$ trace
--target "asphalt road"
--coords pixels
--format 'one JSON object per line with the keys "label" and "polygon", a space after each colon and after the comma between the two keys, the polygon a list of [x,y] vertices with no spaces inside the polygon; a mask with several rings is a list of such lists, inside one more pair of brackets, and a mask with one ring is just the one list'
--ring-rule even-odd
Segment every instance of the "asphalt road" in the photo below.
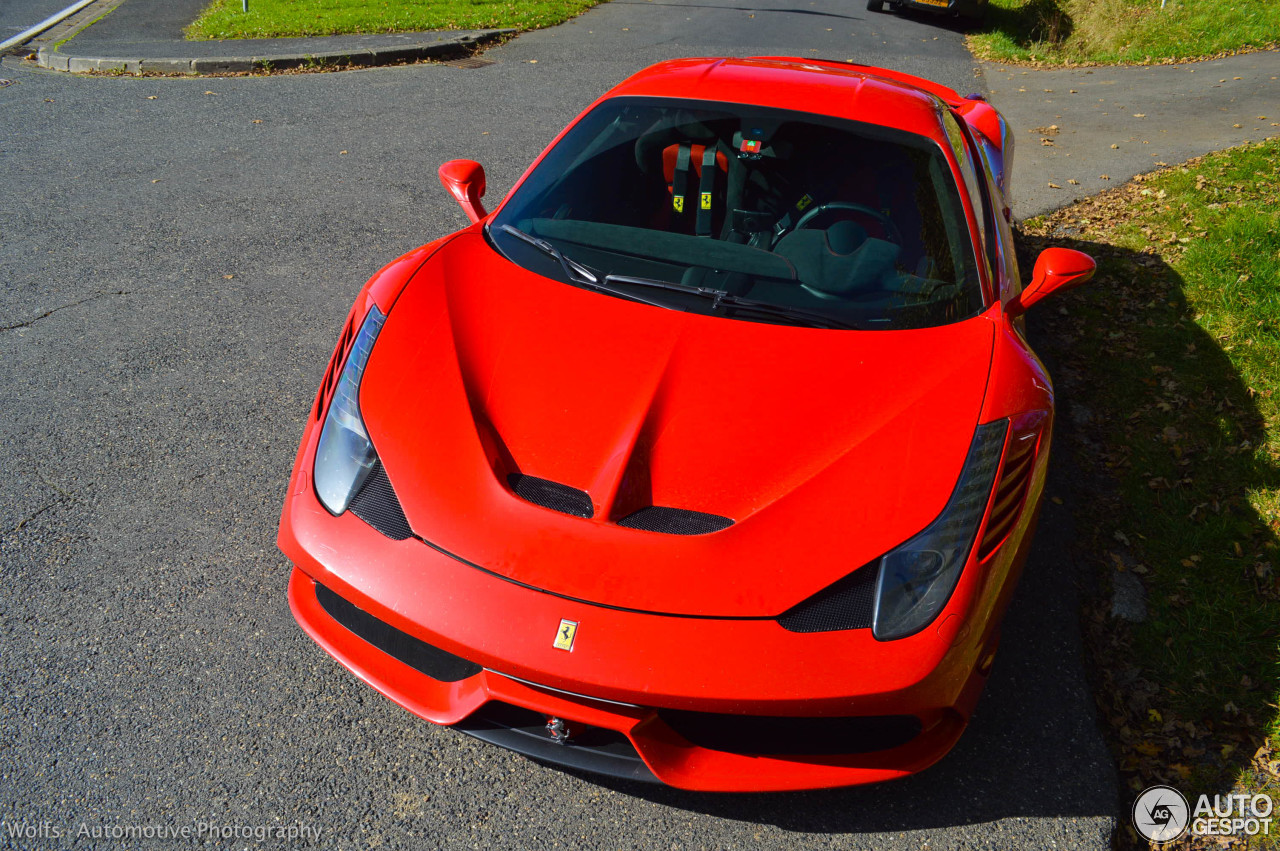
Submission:
{"label": "asphalt road", "polygon": [[[867,13],[849,1],[674,4],[616,0],[559,29],[530,34],[488,54],[498,63],[475,71],[425,65],[334,74],[219,79],[87,78],[37,71],[7,57],[0,103],[0,509],[0,844],[24,848],[120,846],[76,835],[102,827],[302,824],[322,830],[319,846],[338,848],[616,848],[1105,849],[1115,820],[1115,777],[1097,732],[1080,659],[1069,521],[1049,502],[1034,560],[1007,623],[1001,657],[975,720],[953,754],[922,776],[878,787],[807,794],[731,797],[605,784],[546,767],[415,719],[349,675],[302,634],[286,609],[287,562],[273,546],[279,510],[302,424],[348,305],[364,279],[390,258],[466,222],[433,176],[439,162],[462,155],[483,161],[496,199],[568,119],[611,84],[658,58],[717,53],[818,55],[887,64],[970,91],[979,85],[958,32],[928,22]],[[184,842],[142,840],[128,847],[182,847]],[[271,847],[288,843],[240,841],[218,847]],[[23,825],[43,835],[16,839],[9,831]]]}
{"label": "asphalt road", "polygon": [[74,4],[75,0],[0,0],[0,42],[38,23],[48,17]]}

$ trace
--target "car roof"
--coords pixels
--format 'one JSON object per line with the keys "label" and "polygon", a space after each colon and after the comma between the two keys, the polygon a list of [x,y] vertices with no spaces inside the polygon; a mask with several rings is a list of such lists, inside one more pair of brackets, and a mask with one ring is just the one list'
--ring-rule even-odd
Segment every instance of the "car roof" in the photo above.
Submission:
{"label": "car roof", "polygon": [[746,104],[801,111],[890,127],[930,138],[945,148],[948,144],[940,113],[948,106],[964,102],[954,91],[922,79],[874,67],[844,63],[781,57],[757,57],[753,58],[700,58],[669,60],[644,69],[609,91],[602,100],[620,96],[669,97]]}

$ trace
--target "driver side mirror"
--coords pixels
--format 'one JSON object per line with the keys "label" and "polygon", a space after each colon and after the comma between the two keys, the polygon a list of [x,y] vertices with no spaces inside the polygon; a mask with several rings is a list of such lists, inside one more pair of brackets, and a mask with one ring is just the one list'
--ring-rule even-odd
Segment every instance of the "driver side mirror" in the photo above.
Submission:
{"label": "driver side mirror", "polygon": [[485,192],[486,186],[484,168],[478,163],[470,160],[459,159],[449,161],[440,166],[438,173],[441,183],[459,203],[471,222],[475,223],[487,215],[480,201]]}
{"label": "driver side mirror", "polygon": [[1082,252],[1065,248],[1056,247],[1043,250],[1036,260],[1030,284],[1017,296],[1009,301],[1004,310],[1009,317],[1019,316],[1036,303],[1053,294],[1071,289],[1090,281],[1096,270],[1096,263],[1093,258]]}

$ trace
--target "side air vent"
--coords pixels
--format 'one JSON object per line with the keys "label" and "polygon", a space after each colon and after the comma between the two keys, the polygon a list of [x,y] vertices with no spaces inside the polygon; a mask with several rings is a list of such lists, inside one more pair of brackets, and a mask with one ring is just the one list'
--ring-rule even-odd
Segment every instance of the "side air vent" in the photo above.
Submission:
{"label": "side air vent", "polygon": [[718,531],[733,525],[734,521],[729,518],[712,514],[677,508],[652,506],[640,509],[617,521],[620,526],[647,531],[679,535],[700,535]]}
{"label": "side air vent", "polygon": [[985,559],[1002,543],[1015,524],[1020,512],[1030,479],[1038,444],[1037,435],[1029,434],[1020,439],[1015,435],[1007,452],[995,491],[989,519],[978,552],[979,560]]}
{"label": "side air vent", "polygon": [[808,633],[870,628],[873,622],[875,589],[878,572],[879,560],[875,560],[820,592],[777,618],[777,622],[784,628],[792,632]]}
{"label": "side air vent", "polygon": [[360,638],[387,654],[433,679],[442,682],[458,682],[480,673],[482,669],[480,665],[452,654],[400,630],[358,607],[322,584],[316,582],[315,586],[318,603],[333,619]]}
{"label": "side air vent", "polygon": [[404,540],[412,536],[412,530],[381,463],[377,462],[376,466],[350,504],[349,508],[351,512],[384,535],[395,540]]}
{"label": "side air vent", "polygon": [[595,512],[590,496],[584,491],[551,481],[517,473],[508,476],[508,484],[516,494],[527,501],[543,507],[563,513],[584,518],[591,518]]}
{"label": "side air vent", "polygon": [[320,421],[325,413],[329,397],[333,390],[353,340],[355,319],[354,314],[349,317],[338,344],[332,356],[317,397],[315,417],[316,421]]}

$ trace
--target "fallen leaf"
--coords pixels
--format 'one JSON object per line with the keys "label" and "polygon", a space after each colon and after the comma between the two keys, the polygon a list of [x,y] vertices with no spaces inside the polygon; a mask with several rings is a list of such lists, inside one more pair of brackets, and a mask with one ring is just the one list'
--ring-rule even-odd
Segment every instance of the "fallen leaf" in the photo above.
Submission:
{"label": "fallen leaf", "polygon": [[234,274],[226,274],[222,276],[224,277],[222,278],[229,280],[234,278]]}
{"label": "fallen leaf", "polygon": [[206,91],[202,93],[205,95],[217,95],[217,93],[212,91]]}
{"label": "fallen leaf", "polygon": [[346,150],[342,150],[344,151],[340,151],[340,155],[347,155],[349,152]]}
{"label": "fallen leaf", "polygon": [[1110,176],[1107,174],[1102,174],[1101,176],[1100,174],[1100,179],[1105,180],[1110,180]]}
{"label": "fallen leaf", "polygon": [[1118,149],[1119,147],[1119,145],[1117,144],[1113,144],[1109,147],[1111,147],[1111,149]]}
{"label": "fallen leaf", "polygon": [[1078,181],[1074,179],[1070,179],[1069,178],[1068,183],[1072,185],[1080,185],[1079,181]]}
{"label": "fallen leaf", "polygon": [[147,99],[149,99],[153,100],[158,98],[158,96],[152,95],[151,96],[147,96]]}
{"label": "fallen leaf", "polygon": [[251,122],[255,124],[259,124],[263,123],[263,119],[255,119]]}
{"label": "fallen leaf", "polygon": [[1136,113],[1138,114],[1133,114],[1133,117],[1138,118],[1145,118],[1146,116],[1147,115],[1140,113]]}
{"label": "fallen leaf", "polygon": [[1052,182],[1049,182],[1048,185],[1049,188],[1059,189],[1062,187]]}

